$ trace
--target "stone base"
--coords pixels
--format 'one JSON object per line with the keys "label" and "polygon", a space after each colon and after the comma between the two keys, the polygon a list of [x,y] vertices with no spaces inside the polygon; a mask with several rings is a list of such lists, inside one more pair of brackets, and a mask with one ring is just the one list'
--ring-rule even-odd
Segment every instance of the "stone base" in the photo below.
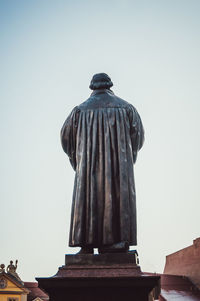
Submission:
{"label": "stone base", "polygon": [[149,301],[149,294],[154,288],[159,286],[159,276],[147,276],[142,273],[139,266],[137,264],[136,252],[132,251],[127,253],[104,254],[96,255],[89,254],[85,255],[66,255],[64,266],[60,267],[56,275],[49,278],[36,278],[39,284],[39,287],[45,290],[50,295],[50,301],[103,301],[117,301],[121,300],[144,301]]}

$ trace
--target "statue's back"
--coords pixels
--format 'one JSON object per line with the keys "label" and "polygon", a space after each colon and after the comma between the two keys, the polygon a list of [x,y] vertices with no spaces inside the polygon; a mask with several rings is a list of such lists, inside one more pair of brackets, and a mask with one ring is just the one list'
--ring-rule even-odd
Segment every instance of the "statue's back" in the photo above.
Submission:
{"label": "statue's back", "polygon": [[133,165],[136,159],[137,151],[141,148],[143,141],[143,127],[139,116],[134,107],[127,102],[114,95],[112,91],[108,89],[98,89],[94,91],[89,99],[74,109],[64,125],[61,133],[62,137],[62,144],[64,149],[69,156],[72,165],[76,171],[73,198],[69,245],[93,248],[100,248],[126,241],[130,245],[137,245],[136,232],[136,204],[134,178]]}

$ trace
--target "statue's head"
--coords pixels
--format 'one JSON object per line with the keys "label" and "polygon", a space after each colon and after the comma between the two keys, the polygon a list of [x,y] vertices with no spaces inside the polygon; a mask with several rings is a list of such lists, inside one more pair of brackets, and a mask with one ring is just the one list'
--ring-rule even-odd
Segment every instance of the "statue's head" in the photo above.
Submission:
{"label": "statue's head", "polygon": [[109,88],[113,86],[113,84],[110,77],[106,74],[104,73],[97,73],[99,74],[95,74],[92,79],[89,87],[91,90],[104,89],[111,89]]}
{"label": "statue's head", "polygon": [[13,263],[12,259],[10,262],[11,266]]}

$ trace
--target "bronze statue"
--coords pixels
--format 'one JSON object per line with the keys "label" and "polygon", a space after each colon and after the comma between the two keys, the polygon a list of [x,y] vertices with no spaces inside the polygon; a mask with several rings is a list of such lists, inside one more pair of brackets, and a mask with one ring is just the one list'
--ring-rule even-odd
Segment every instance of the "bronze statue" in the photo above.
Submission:
{"label": "bronze statue", "polygon": [[81,247],[80,254],[89,253],[93,254],[93,248],[99,248],[99,253],[116,252],[124,252],[128,250],[129,246],[137,244],[136,229],[136,202],[133,165],[136,161],[137,153],[143,144],[144,138],[144,131],[140,117],[135,108],[130,104],[117,96],[109,89],[114,85],[108,75],[104,73],[100,73],[93,76],[90,87],[94,91],[86,101],[74,108],[62,127],[61,134],[62,147],[69,157],[72,166],[75,171],[75,178],[72,207],[69,246],[74,247]]}

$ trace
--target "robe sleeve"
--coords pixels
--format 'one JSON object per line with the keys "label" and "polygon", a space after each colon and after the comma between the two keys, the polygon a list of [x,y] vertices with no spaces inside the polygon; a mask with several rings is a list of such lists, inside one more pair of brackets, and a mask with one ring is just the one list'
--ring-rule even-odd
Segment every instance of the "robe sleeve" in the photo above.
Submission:
{"label": "robe sleeve", "polygon": [[68,156],[71,164],[74,170],[76,170],[76,141],[77,127],[78,123],[79,111],[77,107],[75,107],[64,123],[64,124],[61,130],[61,143],[64,151]]}
{"label": "robe sleeve", "polygon": [[142,122],[140,117],[136,109],[131,105],[129,108],[129,112],[128,112],[130,124],[130,133],[132,148],[133,155],[133,159],[134,163],[136,162],[138,150],[139,151],[143,145],[144,141],[144,130]]}

